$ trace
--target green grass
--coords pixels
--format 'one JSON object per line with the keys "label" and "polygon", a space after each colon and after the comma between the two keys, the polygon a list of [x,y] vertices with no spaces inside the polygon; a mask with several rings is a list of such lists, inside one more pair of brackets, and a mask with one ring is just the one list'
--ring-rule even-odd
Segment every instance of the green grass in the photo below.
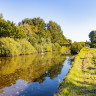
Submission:
{"label": "green grass", "polygon": [[83,48],[80,52],[75,58],[74,63],[73,61],[72,67],[70,71],[62,83],[60,83],[60,87],[58,88],[60,88],[58,96],[96,96],[96,49],[89,49]]}

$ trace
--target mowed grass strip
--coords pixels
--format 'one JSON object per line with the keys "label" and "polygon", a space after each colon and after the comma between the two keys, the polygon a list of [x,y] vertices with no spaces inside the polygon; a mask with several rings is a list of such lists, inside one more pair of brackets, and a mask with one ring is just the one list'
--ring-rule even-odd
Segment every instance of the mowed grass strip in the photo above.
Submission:
{"label": "mowed grass strip", "polygon": [[62,83],[60,83],[60,87],[58,88],[60,88],[58,96],[96,96],[96,49],[89,49],[83,48],[76,57],[68,74]]}

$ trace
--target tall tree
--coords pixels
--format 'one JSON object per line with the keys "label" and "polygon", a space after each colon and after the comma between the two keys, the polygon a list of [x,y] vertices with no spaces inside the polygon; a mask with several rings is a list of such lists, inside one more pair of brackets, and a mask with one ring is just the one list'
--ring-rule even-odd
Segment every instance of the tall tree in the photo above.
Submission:
{"label": "tall tree", "polygon": [[0,18],[0,37],[9,37],[11,33],[12,27],[9,23],[4,20],[5,19]]}
{"label": "tall tree", "polygon": [[64,36],[60,26],[56,23],[52,21],[49,21],[48,25],[47,23],[47,30],[49,30],[52,36],[52,42],[55,43],[56,42],[60,44],[63,44],[66,40],[65,36]]}
{"label": "tall tree", "polygon": [[26,32],[25,34],[26,30],[22,27],[24,26],[16,26],[13,22],[9,21],[5,21],[4,19],[0,18],[0,37],[5,37],[18,38],[25,38],[26,36]]}

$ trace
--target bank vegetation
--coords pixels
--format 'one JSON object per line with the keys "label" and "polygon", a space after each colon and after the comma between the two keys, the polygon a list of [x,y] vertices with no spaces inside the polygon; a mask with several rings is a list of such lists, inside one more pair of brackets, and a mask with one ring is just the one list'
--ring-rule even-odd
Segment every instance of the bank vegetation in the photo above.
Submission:
{"label": "bank vegetation", "polygon": [[50,21],[47,23],[42,19],[38,17],[36,18],[26,18],[20,22],[19,22],[17,26],[15,23],[8,20],[7,21],[3,19],[3,16],[1,16],[0,19],[0,56],[12,56],[24,54],[31,54],[37,52],[44,52],[59,51],[63,53],[66,51],[64,50],[69,50],[70,46],[67,49],[66,46],[62,46],[66,44],[71,44],[71,40],[70,39],[66,39],[66,38],[63,34],[63,30],[62,32],[61,28],[56,22]]}
{"label": "bank vegetation", "polygon": [[74,63],[73,61],[72,67],[69,72],[65,79],[64,80],[60,85],[60,92],[58,96],[96,96],[96,49],[84,48],[83,48],[75,58]]}

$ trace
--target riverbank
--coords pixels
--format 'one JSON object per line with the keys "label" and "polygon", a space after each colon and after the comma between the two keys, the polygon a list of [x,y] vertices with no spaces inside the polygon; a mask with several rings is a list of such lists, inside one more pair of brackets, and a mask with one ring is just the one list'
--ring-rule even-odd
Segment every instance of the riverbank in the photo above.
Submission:
{"label": "riverbank", "polygon": [[73,62],[72,67],[70,71],[64,80],[60,85],[60,94],[59,92],[58,96],[96,96],[96,49],[89,49],[83,48],[80,52],[76,57],[74,63]]}

